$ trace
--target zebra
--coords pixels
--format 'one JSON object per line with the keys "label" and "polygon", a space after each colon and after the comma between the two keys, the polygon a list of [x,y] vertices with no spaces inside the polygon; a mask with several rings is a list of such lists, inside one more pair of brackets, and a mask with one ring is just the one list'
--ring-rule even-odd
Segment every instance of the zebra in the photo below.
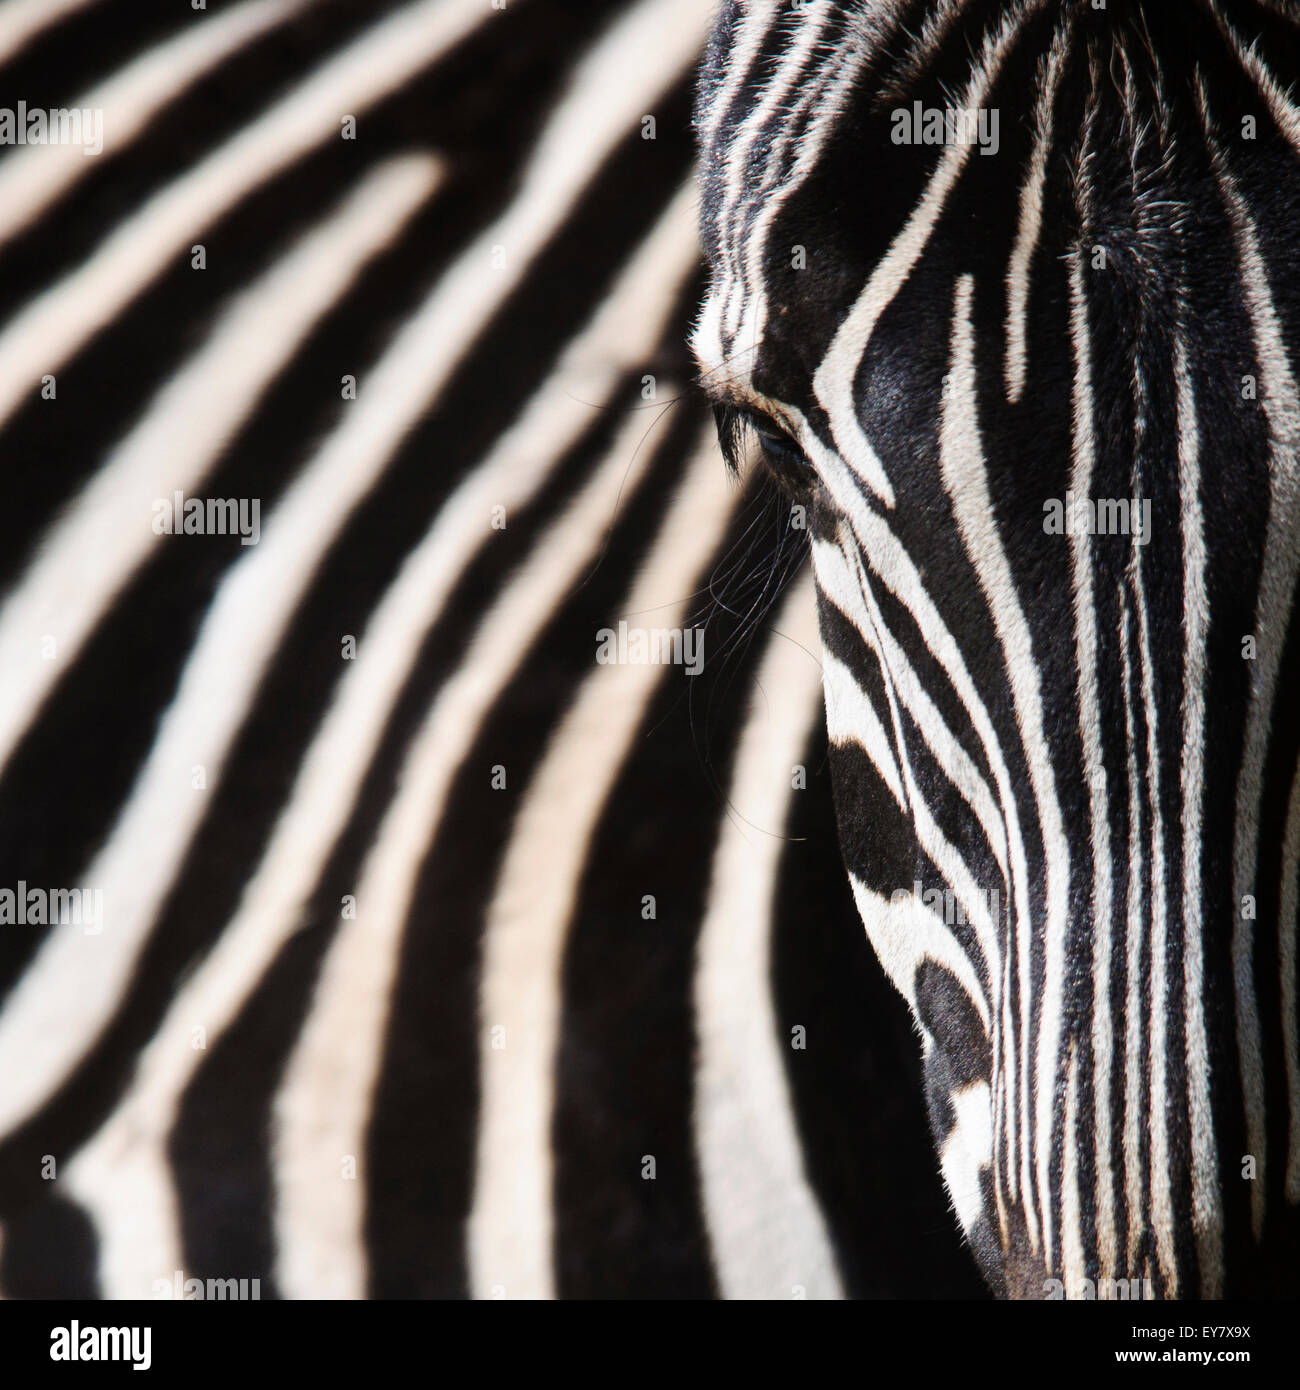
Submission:
{"label": "zebra", "polygon": [[921,1032],[928,1115],[953,1208],[992,1291],[1011,1298],[1087,1297],[1118,1286],[1154,1298],[1296,1293],[1300,1279],[1300,1059],[1297,1048],[1296,929],[1300,866],[1297,573],[1300,562],[1300,290],[1296,254],[1300,224],[1300,7],[1288,0],[1061,0],[860,0],[840,5],[727,0],[713,29],[698,100],[703,236],[711,279],[692,342],[729,457],[761,453],[807,514],[818,598],[828,730],[841,846],[864,928]]}
{"label": "zebra", "polygon": [[[710,12],[695,0],[249,0],[194,8],[164,0],[9,0],[0,6],[0,109],[84,113],[81,143],[0,146],[0,440],[8,528],[0,575],[0,1293],[7,1297],[691,1297],[984,1296],[930,1148],[912,1024],[861,933],[834,831],[807,540],[763,476],[729,480],[685,343],[702,292],[689,113]],[[598,659],[599,632],[622,624],[704,632],[703,671]]]}

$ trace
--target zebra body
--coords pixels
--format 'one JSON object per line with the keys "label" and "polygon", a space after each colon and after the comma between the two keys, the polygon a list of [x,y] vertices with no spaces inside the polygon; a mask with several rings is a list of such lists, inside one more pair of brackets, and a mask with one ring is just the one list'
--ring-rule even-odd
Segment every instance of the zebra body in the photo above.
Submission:
{"label": "zebra body", "polygon": [[[733,453],[746,424],[809,509],[841,844],[866,932],[922,1029],[931,1124],[955,1209],[993,1289],[1026,1298],[1138,1279],[1157,1297],[1295,1292],[1300,1244],[1300,1073],[1296,1025],[1297,753],[1295,584],[1300,553],[1300,290],[1294,253],[1300,216],[1300,10],[1283,0],[1203,0],[1187,5],[918,0],[918,4],[726,5],[715,28],[699,101],[704,240],[713,278],[693,342]],[[950,892],[965,911],[953,922],[930,905],[928,891]]]}

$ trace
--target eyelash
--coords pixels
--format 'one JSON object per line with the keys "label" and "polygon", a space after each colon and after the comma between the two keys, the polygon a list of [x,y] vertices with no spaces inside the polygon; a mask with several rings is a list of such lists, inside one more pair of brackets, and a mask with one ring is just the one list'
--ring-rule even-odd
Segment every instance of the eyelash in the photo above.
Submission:
{"label": "eyelash", "polygon": [[807,470],[809,466],[801,449],[783,431],[755,413],[732,405],[715,405],[714,412],[720,445],[730,468],[738,473],[746,456],[745,441],[746,434],[752,434],[757,441],[769,465],[778,470]]}

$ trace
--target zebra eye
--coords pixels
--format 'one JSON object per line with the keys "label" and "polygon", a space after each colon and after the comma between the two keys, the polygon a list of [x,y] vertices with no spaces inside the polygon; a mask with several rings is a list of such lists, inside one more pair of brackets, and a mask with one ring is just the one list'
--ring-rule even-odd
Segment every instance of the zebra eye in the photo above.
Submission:
{"label": "zebra eye", "polygon": [[765,418],[751,416],[749,423],[762,452],[763,462],[768,472],[785,491],[798,500],[808,500],[818,481],[816,473],[802,448],[785,432]]}
{"label": "zebra eye", "polygon": [[765,421],[756,419],[753,423],[754,432],[764,453],[771,462],[787,466],[807,467],[807,462],[802,450],[790,437]]}
{"label": "zebra eye", "polygon": [[793,492],[802,494],[810,490],[816,482],[816,475],[804,452],[792,438],[769,418],[751,409],[720,403],[714,407],[720,444],[729,466],[738,473],[749,454],[747,443],[752,435],[762,453],[763,463],[780,485]]}

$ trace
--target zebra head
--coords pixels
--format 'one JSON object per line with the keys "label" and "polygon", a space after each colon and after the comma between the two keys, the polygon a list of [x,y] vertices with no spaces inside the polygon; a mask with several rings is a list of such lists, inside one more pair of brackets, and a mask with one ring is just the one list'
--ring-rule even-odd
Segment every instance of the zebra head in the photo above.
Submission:
{"label": "zebra head", "polygon": [[1300,630],[1294,622],[1300,519],[1300,109],[1287,90],[1300,68],[1300,8],[1290,0],[1124,0],[864,0],[844,4],[730,0],[716,22],[698,96],[704,243],[712,274],[694,345],[733,463],[746,434],[792,492],[792,524],[808,526],[819,598],[826,706],[842,852],[869,939],[919,1025],[933,1133],[955,1211],[992,1288],[1009,1296],[1192,1296],[1296,1288],[1300,1187],[1300,1089],[1296,1013]]}

